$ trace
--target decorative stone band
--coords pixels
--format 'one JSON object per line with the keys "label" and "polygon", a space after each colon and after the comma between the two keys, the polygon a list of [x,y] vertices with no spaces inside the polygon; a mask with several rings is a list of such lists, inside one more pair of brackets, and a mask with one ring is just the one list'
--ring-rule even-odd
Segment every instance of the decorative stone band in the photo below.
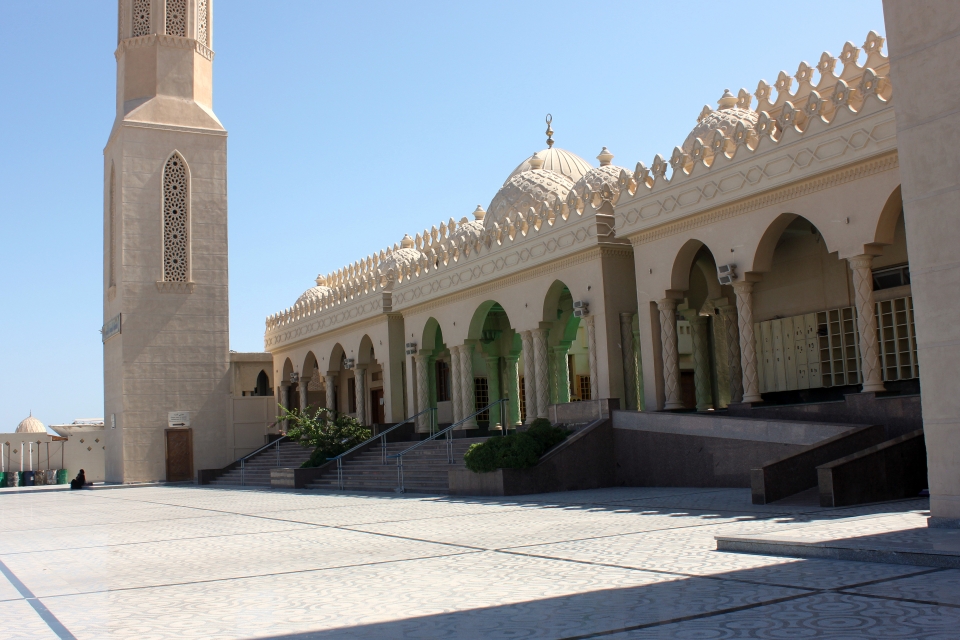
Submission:
{"label": "decorative stone band", "polygon": [[212,61],[214,57],[215,53],[209,48],[195,39],[169,35],[157,34],[150,34],[121,40],[115,52],[115,57],[118,61],[127,50],[144,47],[157,42],[164,46],[186,49],[193,49],[200,55],[208,60]]}
{"label": "decorative stone band", "polygon": [[161,293],[193,293],[196,285],[196,283],[192,282],[168,281],[156,281],[157,290]]}

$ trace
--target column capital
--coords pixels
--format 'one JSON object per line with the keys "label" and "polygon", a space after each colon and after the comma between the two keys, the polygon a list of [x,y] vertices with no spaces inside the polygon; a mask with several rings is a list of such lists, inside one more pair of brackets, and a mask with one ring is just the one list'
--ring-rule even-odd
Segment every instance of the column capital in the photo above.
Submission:
{"label": "column capital", "polygon": [[335,378],[339,373],[339,371],[328,371],[325,375],[329,378]]}
{"label": "column capital", "polygon": [[739,293],[741,292],[748,293],[752,292],[754,284],[755,283],[748,281],[739,280],[730,284],[734,290]]}
{"label": "column capital", "polygon": [[672,298],[664,298],[657,301],[658,310],[663,311],[675,311],[677,304],[677,300]]}
{"label": "column capital", "polygon": [[867,268],[872,269],[874,256],[867,254],[862,254],[846,258],[852,270],[853,269],[862,269]]}

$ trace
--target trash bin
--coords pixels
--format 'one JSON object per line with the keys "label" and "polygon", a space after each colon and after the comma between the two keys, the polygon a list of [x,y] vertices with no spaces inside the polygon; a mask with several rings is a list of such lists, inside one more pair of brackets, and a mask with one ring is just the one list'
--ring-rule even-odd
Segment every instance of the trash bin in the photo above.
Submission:
{"label": "trash bin", "polygon": [[60,469],[56,471],[56,484],[68,484],[68,469]]}
{"label": "trash bin", "polygon": [[15,487],[19,486],[20,479],[19,476],[19,472],[11,471],[7,472],[6,485],[8,487]]}
{"label": "trash bin", "polygon": [[35,485],[46,485],[45,478],[46,480],[46,475],[44,470],[36,470],[34,478]]}
{"label": "trash bin", "polygon": [[45,484],[49,485],[53,485],[57,484],[57,470],[47,470],[43,473],[45,473]]}
{"label": "trash bin", "polygon": [[23,471],[21,473],[23,480],[22,486],[35,486],[35,471]]}
{"label": "trash bin", "polygon": [[0,487],[6,487],[7,477],[8,472],[2,471],[0,471]]}

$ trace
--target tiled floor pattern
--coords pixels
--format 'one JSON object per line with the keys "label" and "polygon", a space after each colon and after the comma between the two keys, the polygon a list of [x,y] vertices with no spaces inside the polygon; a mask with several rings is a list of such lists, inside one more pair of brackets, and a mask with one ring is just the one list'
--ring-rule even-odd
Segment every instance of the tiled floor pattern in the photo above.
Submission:
{"label": "tiled floor pattern", "polygon": [[20,588],[0,574],[0,638],[105,638],[590,638],[957,638],[960,627],[960,571],[887,564],[795,559],[716,552],[714,536],[763,534],[804,525],[855,536],[863,529],[914,526],[927,506],[922,500],[831,511],[809,506],[751,506],[749,490],[663,489],[624,488],[499,499],[157,487],[0,495],[0,562]]}

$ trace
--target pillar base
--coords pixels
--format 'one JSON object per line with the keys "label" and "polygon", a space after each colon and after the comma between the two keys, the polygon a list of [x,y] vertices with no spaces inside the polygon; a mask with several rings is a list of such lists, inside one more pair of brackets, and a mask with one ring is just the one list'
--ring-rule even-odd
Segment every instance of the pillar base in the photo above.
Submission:
{"label": "pillar base", "polygon": [[758,393],[757,395],[745,395],[742,400],[741,404],[758,404],[763,402],[761,397]]}
{"label": "pillar base", "polygon": [[864,384],[861,393],[878,393],[886,391],[884,384],[882,382],[877,384],[869,385]]}
{"label": "pillar base", "polygon": [[685,408],[683,404],[674,402],[670,402],[665,404],[663,410],[668,411],[681,410]]}

